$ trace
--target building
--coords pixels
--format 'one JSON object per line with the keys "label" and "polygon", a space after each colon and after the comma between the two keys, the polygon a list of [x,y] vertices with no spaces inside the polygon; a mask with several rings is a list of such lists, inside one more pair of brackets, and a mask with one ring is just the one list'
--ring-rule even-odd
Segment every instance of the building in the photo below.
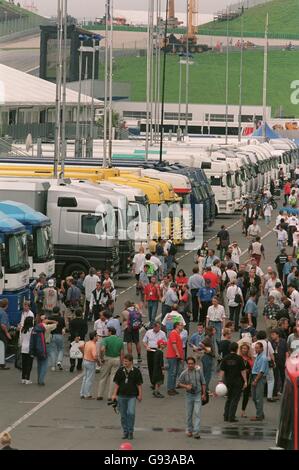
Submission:
{"label": "building", "polygon": [[[224,134],[226,126],[226,105],[188,104],[188,129],[190,134]],[[136,127],[136,124],[140,126],[141,132],[145,132],[146,118],[146,102],[117,101],[113,103],[114,110],[119,113],[120,117],[127,122],[128,126]],[[243,129],[256,126],[263,118],[263,106],[242,106],[242,116],[241,121]],[[164,132],[177,132],[179,117],[178,103],[165,103],[164,120]],[[239,110],[239,105],[229,105],[227,122],[229,135],[235,135],[238,133]],[[182,103],[180,121],[182,131],[185,126],[185,105]],[[271,107],[267,107],[267,112],[266,119],[268,122],[271,118]],[[157,121],[161,121],[160,114]]]}
{"label": "building", "polygon": [[[55,129],[56,85],[18,70],[0,64],[0,127],[1,137],[6,136],[11,136],[16,142],[24,142],[28,134],[31,133],[34,140],[40,137],[44,140],[53,140]],[[75,138],[78,98],[79,94],[75,91],[67,89],[66,98],[66,138],[71,139]],[[83,94],[81,97],[81,103],[80,116],[81,136],[84,137],[84,129],[90,127],[91,117],[91,106],[92,98]],[[95,113],[99,114],[98,110],[103,107],[103,102],[98,100],[94,100]],[[95,126],[95,137],[99,135],[97,126]]]}

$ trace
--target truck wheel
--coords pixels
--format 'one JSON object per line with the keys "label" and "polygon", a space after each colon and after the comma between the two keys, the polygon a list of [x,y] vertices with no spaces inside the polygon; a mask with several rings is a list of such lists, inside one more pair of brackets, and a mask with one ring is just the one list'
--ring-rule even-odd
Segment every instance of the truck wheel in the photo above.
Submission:
{"label": "truck wheel", "polygon": [[64,268],[62,278],[64,279],[69,276],[71,276],[74,272],[78,271],[77,272],[85,271],[83,272],[88,273],[89,268],[85,265],[79,263],[76,263],[69,265]]}

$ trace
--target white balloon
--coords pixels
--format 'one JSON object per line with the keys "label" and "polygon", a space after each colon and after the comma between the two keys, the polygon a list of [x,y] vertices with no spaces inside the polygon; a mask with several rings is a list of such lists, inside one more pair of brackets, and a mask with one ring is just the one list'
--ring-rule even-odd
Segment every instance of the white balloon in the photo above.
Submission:
{"label": "white balloon", "polygon": [[228,390],[227,389],[226,385],[224,383],[220,383],[216,385],[215,391],[216,395],[222,397],[226,395]]}

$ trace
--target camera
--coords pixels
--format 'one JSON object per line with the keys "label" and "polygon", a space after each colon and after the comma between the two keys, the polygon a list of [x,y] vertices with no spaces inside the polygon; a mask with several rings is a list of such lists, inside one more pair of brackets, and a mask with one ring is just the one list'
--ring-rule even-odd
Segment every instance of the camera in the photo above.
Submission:
{"label": "camera", "polygon": [[118,404],[117,400],[112,400],[114,401],[108,402],[108,406],[112,406],[113,409],[116,414],[118,413]]}

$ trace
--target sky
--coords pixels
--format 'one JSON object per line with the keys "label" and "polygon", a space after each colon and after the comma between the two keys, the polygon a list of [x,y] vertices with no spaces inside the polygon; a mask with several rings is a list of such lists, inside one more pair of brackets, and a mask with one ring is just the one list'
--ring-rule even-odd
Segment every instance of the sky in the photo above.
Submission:
{"label": "sky", "polygon": [[[68,7],[70,15],[80,18],[93,18],[102,16],[104,14],[105,6],[105,0],[68,0]],[[235,0],[199,0],[200,12],[207,14],[214,14],[218,9],[224,9],[227,5],[238,2]],[[39,10],[40,14],[47,16],[51,16],[56,14],[57,0],[19,0],[21,4],[29,4],[33,1]],[[119,9],[126,10],[130,9],[135,10],[146,10],[148,5],[148,0],[114,0],[114,8]],[[186,0],[176,0],[176,9],[179,11],[184,11],[186,6]],[[162,0],[162,5],[167,2]]]}

